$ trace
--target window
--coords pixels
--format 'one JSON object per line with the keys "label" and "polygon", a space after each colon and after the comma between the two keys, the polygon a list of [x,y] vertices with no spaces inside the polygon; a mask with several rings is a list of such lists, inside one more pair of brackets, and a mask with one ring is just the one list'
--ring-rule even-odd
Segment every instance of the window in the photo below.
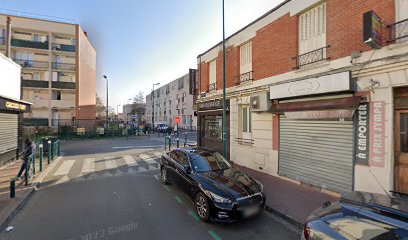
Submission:
{"label": "window", "polygon": [[242,106],[241,122],[242,132],[242,138],[249,139],[251,139],[252,126],[251,125],[251,114],[250,107],[246,106]]}
{"label": "window", "polygon": [[179,80],[178,78],[178,88],[179,90],[184,88],[184,78],[180,78]]}
{"label": "window", "polygon": [[195,171],[199,173],[201,172],[205,172],[223,170],[231,168],[231,164],[220,154],[216,152],[200,152],[198,153],[194,153],[190,154],[191,161],[192,165],[192,167]]}
{"label": "window", "polygon": [[212,60],[214,61],[210,62],[209,71],[209,90],[212,91],[210,90],[215,90],[216,84],[216,60]]}
{"label": "window", "polygon": [[252,42],[248,42],[240,47],[240,74],[242,74],[247,73],[252,71]]}
{"label": "window", "polygon": [[184,166],[189,164],[188,160],[188,156],[184,153],[180,151],[176,150],[173,150],[170,154],[170,158],[171,158],[175,161],[181,165],[183,165]]}
{"label": "window", "polygon": [[204,137],[207,138],[219,139],[220,141],[222,138],[222,116],[206,116],[204,120],[204,129],[205,129],[204,133]]}
{"label": "window", "polygon": [[53,90],[52,93],[52,100],[61,100],[61,91],[59,91]]}
{"label": "window", "polygon": [[299,54],[303,54],[326,46],[326,3],[324,3],[304,13],[299,16]]}

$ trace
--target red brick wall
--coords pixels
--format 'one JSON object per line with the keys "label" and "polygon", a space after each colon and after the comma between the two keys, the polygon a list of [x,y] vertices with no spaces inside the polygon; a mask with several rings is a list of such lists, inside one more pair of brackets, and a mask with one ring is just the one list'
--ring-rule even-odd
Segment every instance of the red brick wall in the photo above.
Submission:
{"label": "red brick wall", "polygon": [[[201,63],[199,66],[198,64],[199,74],[198,78],[199,88],[198,88],[200,92],[208,92],[209,88],[209,63]],[[200,79],[201,76],[201,81]],[[199,92],[198,94],[200,94]]]}
{"label": "red brick wall", "polygon": [[79,106],[76,111],[76,119],[81,120],[95,120],[96,118],[96,106],[94,105],[88,105],[86,106]]}
{"label": "red brick wall", "polygon": [[[370,48],[363,44],[363,14],[368,11],[372,10],[387,24],[394,22],[395,21],[394,0],[362,0],[358,1],[346,0],[327,0],[326,28],[327,34],[326,42],[332,46],[328,50],[328,55],[332,60],[345,57],[350,56],[351,52],[356,50],[365,51],[371,50]],[[388,36],[386,31],[383,35]]]}
{"label": "red brick wall", "polygon": [[252,41],[253,55],[252,54],[253,75],[255,80],[261,79],[275,75],[281,74],[292,70],[295,63],[292,58],[296,56],[298,47],[297,40],[297,16],[291,17],[287,14],[261,29],[257,31],[256,37]]}

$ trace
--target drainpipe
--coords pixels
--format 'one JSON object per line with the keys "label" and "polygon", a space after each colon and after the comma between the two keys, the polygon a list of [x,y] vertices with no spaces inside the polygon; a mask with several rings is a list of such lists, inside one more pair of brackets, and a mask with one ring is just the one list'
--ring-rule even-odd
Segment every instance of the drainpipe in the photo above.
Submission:
{"label": "drainpipe", "polygon": [[7,18],[6,29],[6,52],[5,52],[7,57],[10,58],[11,56],[11,17],[8,16]]}

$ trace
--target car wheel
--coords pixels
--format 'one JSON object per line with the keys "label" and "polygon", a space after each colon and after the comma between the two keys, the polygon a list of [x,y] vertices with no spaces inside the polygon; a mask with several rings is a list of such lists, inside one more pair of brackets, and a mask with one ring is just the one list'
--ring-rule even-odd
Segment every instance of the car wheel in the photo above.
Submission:
{"label": "car wheel", "polygon": [[161,169],[161,179],[162,183],[166,185],[169,184],[167,176],[167,171],[166,167],[163,166]]}
{"label": "car wheel", "polygon": [[207,222],[209,221],[210,211],[209,203],[207,197],[201,192],[197,194],[195,198],[195,203],[196,211],[198,215],[202,221]]}

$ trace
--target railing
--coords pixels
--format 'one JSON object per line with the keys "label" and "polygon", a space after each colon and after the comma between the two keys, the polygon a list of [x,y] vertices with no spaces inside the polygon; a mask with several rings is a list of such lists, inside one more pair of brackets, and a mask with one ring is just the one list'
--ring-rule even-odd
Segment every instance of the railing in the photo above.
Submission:
{"label": "railing", "polygon": [[22,80],[22,87],[37,88],[48,88],[49,84],[49,82],[48,81],[40,80]]}
{"label": "railing", "polygon": [[74,71],[76,70],[76,66],[75,64],[67,63],[63,63],[53,62],[52,64],[52,68],[54,69],[63,70]]}
{"label": "railing", "polygon": [[46,118],[24,118],[22,125],[25,126],[48,126],[48,119]]}
{"label": "railing", "polygon": [[235,81],[238,85],[239,84],[251,81],[253,80],[253,71],[248,71],[250,72],[243,73],[238,76],[235,77]]}
{"label": "railing", "polygon": [[389,25],[386,27],[390,28],[390,40],[387,42],[391,42],[408,37],[408,19],[406,19]]}
{"label": "railing", "polygon": [[326,60],[330,59],[327,55],[326,50],[331,46],[330,45],[323,47],[300,55],[296,56],[298,57],[291,58],[296,60],[296,65],[294,68],[294,69],[298,69],[303,66],[307,65]]}
{"label": "railing", "polygon": [[49,63],[48,62],[40,61],[27,60],[21,59],[12,59],[21,66],[27,68],[35,68],[48,69],[49,65]]}
{"label": "railing", "polygon": [[55,81],[53,81],[52,84],[52,88],[63,89],[76,89],[76,83],[72,82]]}
{"label": "railing", "polygon": [[12,39],[11,41],[11,45],[15,47],[35,48],[38,49],[48,49],[49,47],[49,43],[47,42],[37,42],[25,40],[19,39]]}
{"label": "railing", "polygon": [[59,51],[72,52],[76,52],[76,46],[74,45],[59,44],[53,43],[52,46],[52,50]]}
{"label": "railing", "polygon": [[255,144],[253,139],[237,138],[235,138],[235,142],[239,143],[237,144],[246,145],[250,145],[248,146]]}
{"label": "railing", "polygon": [[209,91],[217,90],[216,89],[216,83],[213,83],[209,85]]}

